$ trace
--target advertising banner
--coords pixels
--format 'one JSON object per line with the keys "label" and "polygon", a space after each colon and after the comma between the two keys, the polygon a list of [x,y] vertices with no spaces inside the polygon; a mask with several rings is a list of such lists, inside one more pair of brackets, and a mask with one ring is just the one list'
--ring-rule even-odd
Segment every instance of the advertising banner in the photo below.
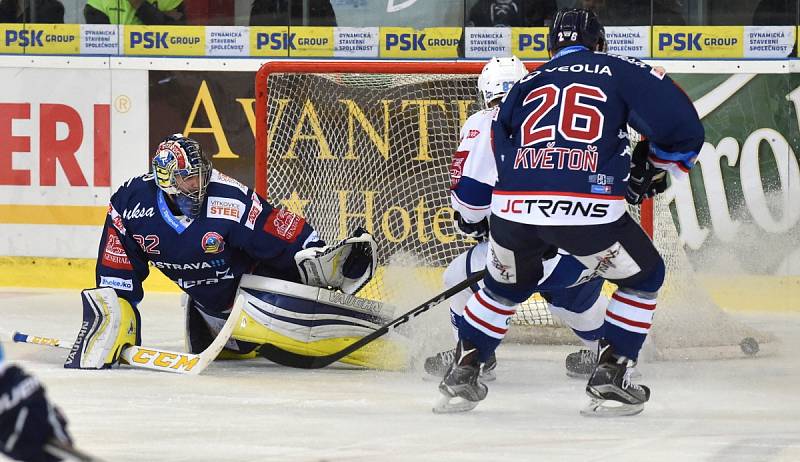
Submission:
{"label": "advertising banner", "polygon": [[632,26],[628,27],[605,27],[608,52],[614,54],[639,58],[650,57],[650,27],[646,26]]}
{"label": "advertising banner", "polygon": [[34,54],[81,54],[81,30],[79,25],[75,24],[0,24],[0,33],[4,39],[0,44],[0,53],[19,54],[29,53]]}
{"label": "advertising banner", "polygon": [[380,32],[380,57],[385,58],[410,59],[437,58],[453,59],[459,56],[459,45],[463,29],[459,27],[436,27],[421,29],[415,29],[411,27],[381,27]]}
{"label": "advertising banner", "polygon": [[206,154],[210,156],[214,166],[248,185],[252,186],[254,181],[254,142],[255,124],[254,73],[239,72],[149,71],[149,146],[152,151],[165,136],[178,132],[198,140]]}
{"label": "advertising banner", "polygon": [[652,57],[657,58],[739,58],[743,56],[744,27],[740,26],[653,26],[653,41],[654,47]]}
{"label": "advertising banner", "polygon": [[[143,172],[145,167],[135,154],[142,152],[140,141],[146,128],[147,102],[141,93],[145,88],[146,71],[119,71],[115,81],[108,70],[24,68],[0,68],[0,78],[5,84],[0,89],[0,234],[5,237],[0,242],[0,255],[30,255],[34,256],[87,257],[96,253],[97,226],[103,222],[111,190],[135,172]],[[131,134],[121,134],[112,141],[111,128],[115,122]]]}
{"label": "advertising banner", "polygon": [[170,56],[204,56],[206,52],[206,32],[203,26],[184,26],[180,27],[168,26],[142,26],[132,25],[122,27],[123,51],[125,55]]}

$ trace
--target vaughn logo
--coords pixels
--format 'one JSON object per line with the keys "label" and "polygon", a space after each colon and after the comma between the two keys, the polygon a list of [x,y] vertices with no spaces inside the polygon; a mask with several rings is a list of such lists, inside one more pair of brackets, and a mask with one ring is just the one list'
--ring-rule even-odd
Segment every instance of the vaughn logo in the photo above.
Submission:
{"label": "vaughn logo", "polygon": [[129,220],[147,217],[154,218],[154,208],[152,207],[147,208],[141,207],[141,204],[137,202],[137,203],[132,210],[125,209],[122,214],[123,218]]}

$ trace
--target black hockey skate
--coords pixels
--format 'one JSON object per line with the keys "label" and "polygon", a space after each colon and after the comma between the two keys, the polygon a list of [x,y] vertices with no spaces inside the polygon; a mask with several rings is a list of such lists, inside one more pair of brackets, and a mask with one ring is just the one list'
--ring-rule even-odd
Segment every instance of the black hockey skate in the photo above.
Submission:
{"label": "black hockey skate", "polygon": [[[438,353],[426,359],[424,365],[425,372],[431,376],[440,378],[444,377],[450,366],[454,361],[456,350],[455,348]],[[497,364],[496,356],[493,352],[490,358],[483,364],[479,378],[484,382],[492,381],[496,379],[495,371]],[[593,362],[592,367],[595,366]],[[588,378],[588,373],[586,377]]]}
{"label": "black hockey skate", "polygon": [[586,392],[592,399],[589,405],[581,411],[581,415],[607,417],[635,415],[643,411],[644,403],[648,401],[650,396],[650,388],[633,383],[631,379],[636,362],[624,356],[615,355],[611,346],[601,339],[598,363],[587,384]]}
{"label": "black hockey skate", "polygon": [[462,340],[458,343],[453,361],[439,386],[442,397],[433,409],[433,413],[447,413],[464,412],[474,409],[481,400],[486,398],[488,391],[487,386],[479,379],[483,365],[478,362],[478,349],[468,341]]}
{"label": "black hockey skate", "polygon": [[566,373],[568,377],[576,378],[589,379],[597,364],[597,353],[588,349],[582,349],[578,351],[568,354],[565,360]]}

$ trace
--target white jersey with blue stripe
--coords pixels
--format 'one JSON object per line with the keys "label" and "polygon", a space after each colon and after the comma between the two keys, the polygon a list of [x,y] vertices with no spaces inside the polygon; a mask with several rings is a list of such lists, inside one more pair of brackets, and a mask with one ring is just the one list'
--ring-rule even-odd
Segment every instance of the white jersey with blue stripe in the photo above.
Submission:
{"label": "white jersey with blue stripe", "polygon": [[476,112],[467,119],[460,132],[460,143],[456,152],[453,157],[451,168],[451,201],[453,209],[461,214],[467,221],[475,223],[481,221],[491,213],[490,209],[493,189],[497,178],[497,170],[492,149],[491,134],[491,127],[493,120],[497,113],[499,107],[494,107]]}

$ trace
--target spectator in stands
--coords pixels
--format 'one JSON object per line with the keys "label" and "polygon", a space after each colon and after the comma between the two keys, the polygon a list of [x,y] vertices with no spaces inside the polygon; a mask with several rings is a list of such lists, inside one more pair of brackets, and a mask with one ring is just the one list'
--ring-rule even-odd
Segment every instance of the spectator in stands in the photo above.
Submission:
{"label": "spectator in stands", "polygon": [[776,26],[783,25],[794,25],[796,20],[797,4],[795,0],[761,0],[758,4],[753,15],[752,25],[772,25]]}
{"label": "spectator in stands", "polygon": [[[650,1],[632,0],[581,0],[579,7],[594,11],[605,26],[624,26],[651,25]],[[653,0],[652,24],[657,25],[686,25],[685,20],[680,10],[681,8],[677,0]]]}
{"label": "spectator in stands", "polygon": [[56,0],[35,0],[31,6],[31,0],[2,0],[0,3],[0,23],[48,23],[52,24],[64,22],[64,7],[60,1]]}
{"label": "spectator in stands", "polygon": [[141,25],[166,25],[185,24],[185,16],[183,0],[88,0],[84,9],[85,23],[94,24],[118,24]]}
{"label": "spectator in stands", "polygon": [[307,18],[304,18],[303,0],[253,0],[250,19],[250,26],[268,25],[273,26],[284,25],[307,26],[336,26],[337,22],[334,10],[329,0],[308,0],[309,4]]}
{"label": "spectator in stands", "polygon": [[533,27],[548,26],[557,8],[556,0],[479,0],[469,10],[466,23],[466,27]]}

